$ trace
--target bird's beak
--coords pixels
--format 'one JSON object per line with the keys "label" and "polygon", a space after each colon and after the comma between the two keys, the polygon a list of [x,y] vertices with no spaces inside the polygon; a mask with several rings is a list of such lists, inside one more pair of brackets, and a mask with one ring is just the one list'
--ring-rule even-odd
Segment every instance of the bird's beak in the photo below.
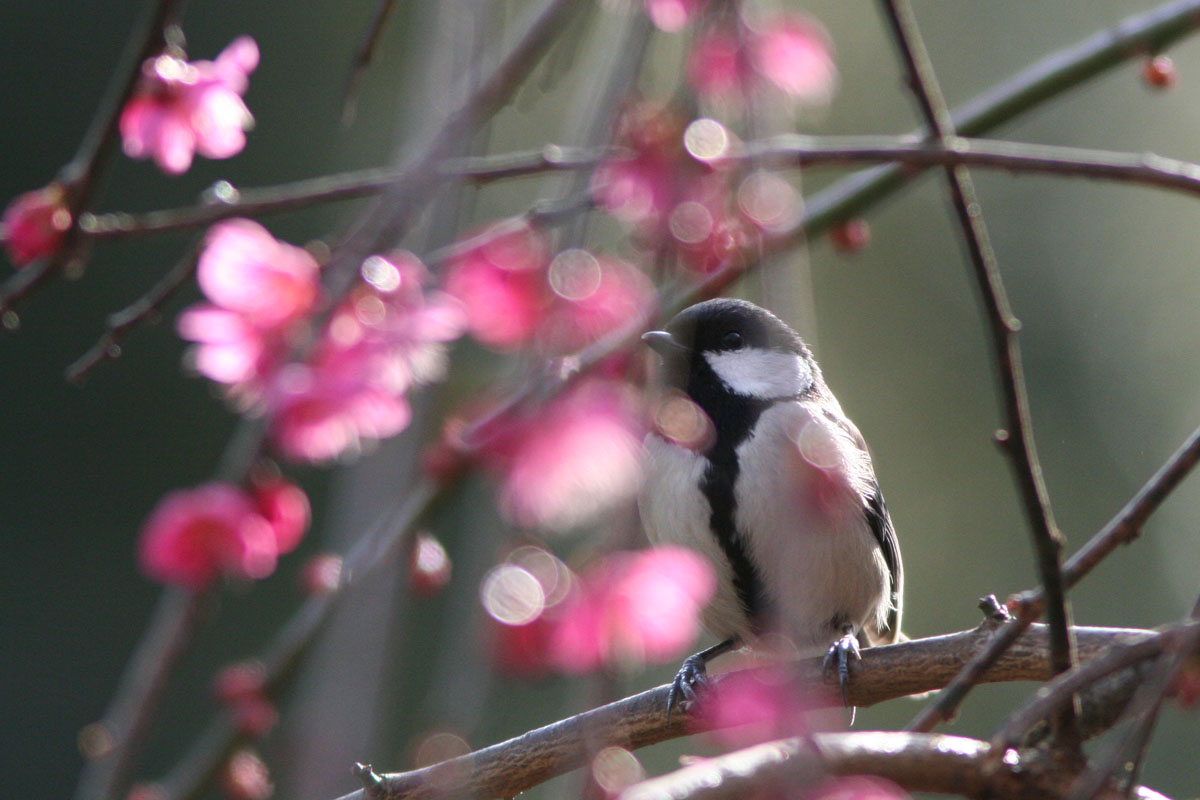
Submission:
{"label": "bird's beak", "polygon": [[690,352],[690,348],[682,344],[667,331],[651,331],[642,335],[641,339],[652,349],[665,358],[682,355]]}

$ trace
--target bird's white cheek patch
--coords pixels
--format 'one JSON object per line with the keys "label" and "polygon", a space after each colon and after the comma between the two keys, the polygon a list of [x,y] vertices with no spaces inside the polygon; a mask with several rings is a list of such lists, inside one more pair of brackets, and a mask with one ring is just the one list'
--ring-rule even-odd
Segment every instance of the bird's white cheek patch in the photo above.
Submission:
{"label": "bird's white cheek patch", "polygon": [[792,396],[806,390],[811,382],[811,372],[802,358],[796,354],[757,348],[750,348],[737,351],[704,353],[704,357],[721,381],[734,393],[745,396],[764,399]]}

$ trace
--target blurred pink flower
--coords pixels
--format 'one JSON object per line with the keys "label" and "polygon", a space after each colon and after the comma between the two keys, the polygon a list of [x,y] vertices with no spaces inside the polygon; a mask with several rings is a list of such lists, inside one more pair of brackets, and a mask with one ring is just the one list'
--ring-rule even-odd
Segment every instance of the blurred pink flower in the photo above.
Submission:
{"label": "blurred pink flower", "polygon": [[274,786],[271,781],[269,769],[256,752],[248,748],[241,748],[230,755],[220,772],[219,782],[224,793],[232,800],[266,800],[274,793]]}
{"label": "blurred pink flower", "polygon": [[267,398],[273,440],[286,456],[312,461],[328,460],[359,449],[365,441],[390,437],[405,429],[412,415],[405,393],[413,383],[439,379],[444,366],[444,344],[460,336],[468,323],[461,304],[448,294],[424,289],[428,273],[414,255],[398,252],[388,257],[374,256],[364,262],[364,283],[352,290],[333,314],[307,364],[293,364],[280,371]]}
{"label": "blurred pink flower", "polygon": [[640,444],[643,433],[639,412],[626,387],[596,378],[580,383],[545,406],[515,420],[496,433],[484,449],[484,458],[500,472],[499,504],[503,512],[516,526],[564,530],[583,523],[616,503],[634,496],[640,481]]}
{"label": "blurred pink flower", "polygon": [[728,98],[739,99],[738,95],[745,90],[748,78],[747,64],[737,35],[731,31],[714,27],[697,36],[688,55],[686,69],[688,79],[696,93],[707,99]]}
{"label": "blurred pink flower", "polygon": [[251,399],[259,393],[256,388],[266,376],[272,373],[283,358],[286,341],[274,331],[264,331],[250,324],[242,315],[206,304],[200,304],[184,310],[177,321],[177,331],[182,338],[195,343],[189,355],[192,365],[199,373],[212,380],[236,387],[235,394],[249,395]]}
{"label": "blurred pink flower", "polygon": [[248,219],[236,218],[219,222],[210,229],[197,264],[197,281],[210,302],[216,306],[242,315],[247,322],[261,329],[276,328],[304,316],[313,308],[319,293],[319,265],[308,251],[278,240],[259,224]]}
{"label": "blurred pink flower", "polygon": [[557,609],[556,621],[549,643],[551,661],[559,668],[569,672],[585,672],[604,666],[634,666],[661,662],[677,657],[694,641],[699,631],[699,615],[715,590],[715,576],[709,563],[693,551],[677,547],[660,547],[633,553],[613,553],[582,577],[581,589]]}
{"label": "blurred pink flower", "polygon": [[569,353],[580,349],[627,325],[633,325],[638,320],[646,320],[654,301],[654,287],[645,273],[626,261],[608,257],[596,257],[584,250],[572,249],[559,254],[551,264],[549,271],[550,283],[557,295],[556,302],[541,327],[539,337],[546,350],[555,353]]}
{"label": "blurred pink flower", "polygon": [[703,703],[698,706],[697,727],[712,730],[714,738],[725,747],[744,747],[760,742],[804,734],[810,730],[806,716],[810,706],[786,667],[760,667],[755,670],[745,670],[729,673],[712,686]]}
{"label": "blurred pink flower", "polygon": [[702,11],[708,0],[644,0],[646,11],[652,22],[661,30],[669,32],[674,32],[684,28],[695,15]]}
{"label": "blurred pink flower", "polygon": [[655,103],[644,102],[633,105],[624,112],[618,126],[617,143],[632,150],[632,157],[620,157],[601,164],[594,173],[591,184],[598,204],[622,221],[644,227],[658,227],[680,197],[679,183],[686,174],[695,171],[697,164],[685,155],[682,144],[683,122],[677,115]]}
{"label": "blurred pink flower", "polygon": [[121,113],[119,125],[126,154],[135,159],[153,157],[161,169],[170,174],[181,174],[189,168],[196,153],[215,159],[229,158],[245,147],[245,132],[253,125],[253,119],[242,98],[248,84],[248,75],[258,66],[259,49],[252,38],[244,36],[235,40],[213,61],[187,62],[181,58],[165,54],[149,59],[143,64],[141,84]]}
{"label": "blurred pink flower", "polygon": [[309,526],[311,515],[311,507],[307,496],[304,491],[297,486],[281,478],[275,478],[255,486],[253,492],[253,498],[260,513],[270,525],[275,536],[276,548],[278,553],[282,554],[290,552],[296,548]]}
{"label": "blurred pink flower", "polygon": [[833,57],[832,46],[828,33],[814,18],[801,14],[781,14],[768,22],[756,36],[750,52],[755,67],[766,79],[790,96],[804,103],[828,103],[836,86],[837,72]]}
{"label": "blurred pink flower", "polygon": [[264,578],[274,570],[278,553],[276,537],[269,522],[259,513],[250,497],[238,487],[224,483],[210,483],[191,489],[172,492],[161,500],[143,526],[139,546],[140,563],[147,575],[159,581],[178,584],[193,590],[201,590],[220,574],[252,579]]}
{"label": "blurred pink flower", "polygon": [[773,17],[739,37],[733,30],[714,27],[697,37],[688,56],[687,77],[697,94],[710,101],[739,102],[751,86],[752,70],[794,100],[807,104],[828,104],[836,86],[837,74],[830,37],[817,20],[805,14],[785,13]]}
{"label": "blurred pink flower", "polygon": [[445,281],[446,290],[464,303],[472,335],[483,344],[501,351],[517,349],[529,343],[546,312],[551,296],[545,273],[547,264],[546,245],[539,234],[527,228],[494,238],[455,260],[449,268]]}
{"label": "blurred pink flower", "polygon": [[12,200],[6,208],[0,222],[0,237],[14,265],[21,267],[36,259],[53,254],[60,247],[64,234],[71,226],[71,215],[65,204],[65,194],[61,185],[57,183],[52,183],[42,188],[23,193]]}
{"label": "blurred pink flower", "polygon": [[176,326],[182,338],[197,343],[189,355],[196,370],[210,379],[230,386],[232,394],[248,405],[260,401],[264,388],[286,358],[295,326],[314,308],[319,295],[319,265],[307,251],[280,241],[254,221],[231,218],[212,227],[197,263],[197,281],[210,302],[187,308],[180,316]]}

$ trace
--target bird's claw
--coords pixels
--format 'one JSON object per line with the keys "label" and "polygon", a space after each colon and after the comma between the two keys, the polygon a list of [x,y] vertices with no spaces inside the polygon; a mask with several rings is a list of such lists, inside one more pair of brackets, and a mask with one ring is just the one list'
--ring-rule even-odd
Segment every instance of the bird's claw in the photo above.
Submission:
{"label": "bird's claw", "polygon": [[673,709],[678,706],[682,708],[696,700],[699,693],[707,687],[706,659],[700,654],[695,654],[685,659],[672,682],[667,701],[667,721],[669,725]]}
{"label": "bird's claw", "polygon": [[824,657],[823,666],[824,672],[827,679],[836,671],[843,702],[848,708],[847,687],[850,676],[850,664],[852,660],[861,661],[861,652],[857,637],[853,630],[847,630],[842,637],[830,645]]}

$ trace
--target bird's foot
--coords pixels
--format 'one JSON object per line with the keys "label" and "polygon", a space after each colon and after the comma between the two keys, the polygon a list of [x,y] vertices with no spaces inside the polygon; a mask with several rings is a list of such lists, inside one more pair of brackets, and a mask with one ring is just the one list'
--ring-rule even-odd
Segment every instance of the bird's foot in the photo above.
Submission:
{"label": "bird's foot", "polygon": [[707,686],[707,664],[709,660],[733,649],[737,643],[736,638],[731,638],[685,659],[671,684],[667,704],[667,722],[670,723],[671,715],[675,707],[683,707],[694,702]]}
{"label": "bird's foot", "polygon": [[861,661],[861,652],[857,636],[852,628],[845,628],[841,638],[831,644],[826,652],[823,663],[824,672],[827,679],[836,673],[844,706],[849,706],[846,690],[850,676],[850,661]]}
{"label": "bird's foot", "polygon": [[669,725],[673,710],[677,707],[683,708],[696,700],[699,694],[705,690],[708,684],[707,677],[706,659],[703,654],[695,654],[685,659],[672,682],[667,703],[667,720]]}

